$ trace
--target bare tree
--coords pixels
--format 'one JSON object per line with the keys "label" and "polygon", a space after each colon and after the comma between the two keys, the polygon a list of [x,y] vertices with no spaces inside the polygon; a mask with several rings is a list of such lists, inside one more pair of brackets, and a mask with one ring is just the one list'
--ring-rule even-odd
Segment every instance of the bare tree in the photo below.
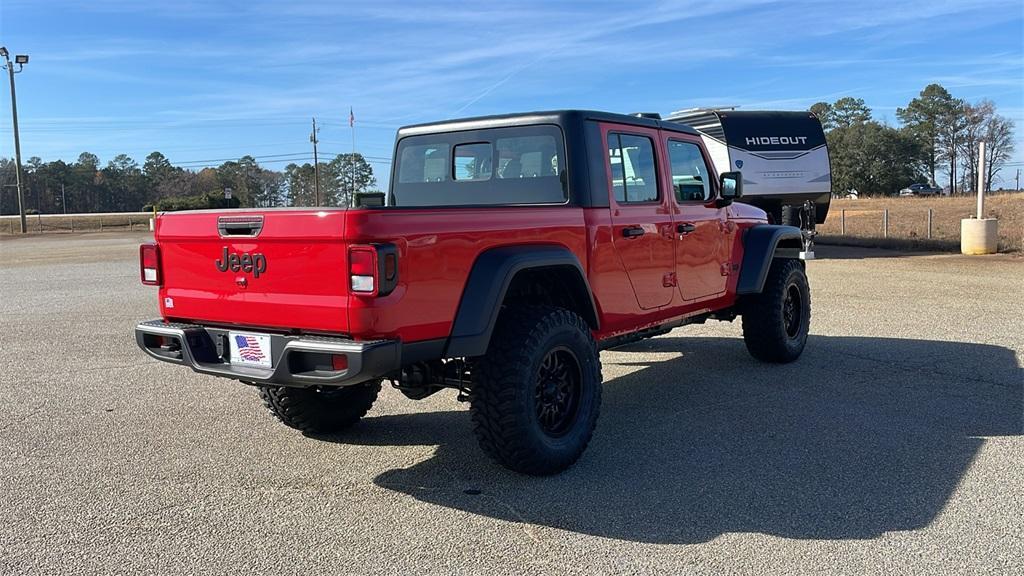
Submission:
{"label": "bare tree", "polygon": [[1010,119],[994,113],[986,122],[984,128],[984,139],[986,143],[986,178],[987,190],[991,190],[992,184],[996,176],[1010,158],[1015,149],[1014,142],[1014,122]]}
{"label": "bare tree", "polygon": [[979,158],[978,151],[979,143],[985,139],[987,125],[990,119],[995,113],[995,106],[992,101],[984,99],[975,104],[969,104],[964,107],[963,112],[964,127],[962,131],[962,136],[957,143],[960,154],[964,159],[964,165],[966,169],[963,180],[966,190],[976,190],[977,184]]}

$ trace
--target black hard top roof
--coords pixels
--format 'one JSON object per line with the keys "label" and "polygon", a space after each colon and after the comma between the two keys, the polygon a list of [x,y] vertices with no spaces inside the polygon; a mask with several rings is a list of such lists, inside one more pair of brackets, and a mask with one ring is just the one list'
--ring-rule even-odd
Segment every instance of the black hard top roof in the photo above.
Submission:
{"label": "black hard top roof", "polygon": [[553,124],[565,126],[588,120],[611,122],[679,132],[695,135],[700,134],[688,125],[670,121],[615,113],[587,110],[555,110],[518,113],[447,120],[436,122],[412,125],[399,128],[398,137],[431,133],[461,131],[538,124]]}

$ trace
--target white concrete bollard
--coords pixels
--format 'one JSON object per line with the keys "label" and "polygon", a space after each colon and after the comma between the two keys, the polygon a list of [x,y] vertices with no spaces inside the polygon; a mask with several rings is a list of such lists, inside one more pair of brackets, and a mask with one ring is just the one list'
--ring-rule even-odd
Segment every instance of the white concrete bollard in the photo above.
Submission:
{"label": "white concrete bollard", "polygon": [[985,141],[980,141],[979,146],[979,163],[977,183],[977,214],[975,218],[961,220],[961,253],[968,255],[991,254],[998,252],[998,229],[997,220],[993,218],[983,218],[984,214],[985,168],[986,161],[985,148]]}
{"label": "white concrete bollard", "polygon": [[155,220],[154,218],[150,218],[149,221],[149,229],[151,232],[155,230]]}
{"label": "white concrete bollard", "polygon": [[992,254],[998,251],[998,221],[993,218],[981,219],[971,218],[961,220],[961,253],[968,255]]}

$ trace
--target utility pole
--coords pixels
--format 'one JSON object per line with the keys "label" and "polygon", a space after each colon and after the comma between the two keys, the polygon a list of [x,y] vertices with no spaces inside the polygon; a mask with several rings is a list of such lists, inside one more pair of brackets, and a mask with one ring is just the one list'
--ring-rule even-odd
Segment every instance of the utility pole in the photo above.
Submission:
{"label": "utility pole", "polygon": [[[16,73],[10,60],[8,51],[6,47],[0,47],[0,54],[5,60],[5,67],[9,74],[12,107],[13,129],[15,146],[16,180],[17,194],[21,228],[21,233],[27,233],[27,223],[23,197],[20,139],[17,110],[14,74]],[[28,55],[16,55],[15,61],[19,66],[18,72],[22,71],[24,64],[28,63],[29,59]]]}
{"label": "utility pole", "polygon": [[65,215],[67,214],[66,205],[65,184],[62,181],[61,186],[62,200],[63,212]]}
{"label": "utility pole", "polygon": [[313,146],[314,166],[314,179],[315,201],[315,206],[319,207],[321,205],[320,194],[318,157],[317,148],[318,140],[317,136],[318,130],[315,117],[312,120],[312,131],[310,137]]}
{"label": "utility pole", "polygon": [[1020,191],[1020,172],[1022,171],[1018,168],[1016,172],[1016,181],[1015,190]]}
{"label": "utility pole", "polygon": [[352,153],[350,167],[351,165],[351,191],[350,196],[348,199],[348,205],[350,206],[354,204],[356,195],[356,157],[355,155],[356,151],[355,136],[354,121],[355,123],[354,113],[352,108],[350,105],[350,118],[349,118],[352,135]]}

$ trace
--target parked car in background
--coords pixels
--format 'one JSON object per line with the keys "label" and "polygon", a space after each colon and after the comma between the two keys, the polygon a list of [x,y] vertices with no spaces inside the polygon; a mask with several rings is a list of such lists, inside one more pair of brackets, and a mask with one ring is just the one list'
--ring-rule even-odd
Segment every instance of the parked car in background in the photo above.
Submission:
{"label": "parked car in background", "polygon": [[934,196],[941,195],[943,191],[938,187],[934,187],[928,184],[917,183],[900,190],[899,196]]}

